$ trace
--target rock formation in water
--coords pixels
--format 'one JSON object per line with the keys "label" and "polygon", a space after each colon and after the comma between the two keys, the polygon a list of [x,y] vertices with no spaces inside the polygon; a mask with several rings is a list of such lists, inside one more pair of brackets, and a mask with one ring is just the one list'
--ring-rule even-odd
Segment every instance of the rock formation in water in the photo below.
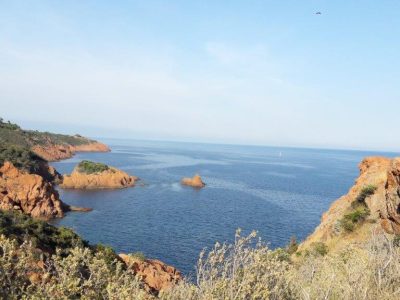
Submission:
{"label": "rock formation in water", "polygon": [[108,189],[123,188],[133,186],[138,179],[137,177],[129,175],[127,173],[117,169],[103,164],[87,161],[83,161],[79,164],[78,164],[70,175],[64,175],[62,183],[59,185],[63,188],[78,189]]}
{"label": "rock formation in water", "polygon": [[189,186],[196,188],[201,188],[205,187],[205,184],[202,180],[199,174],[197,174],[191,178],[184,178],[181,180],[181,184]]}
{"label": "rock formation in water", "polygon": [[69,206],[64,204],[59,198],[58,192],[53,187],[51,183],[47,182],[44,178],[39,175],[28,173],[15,168],[13,164],[7,161],[0,169],[0,209],[7,210],[17,210],[34,217],[47,219],[57,217],[63,217],[65,211],[71,210]]}
{"label": "rock formation in water", "polygon": [[343,196],[334,202],[326,213],[323,214],[320,225],[315,230],[300,246],[300,250],[305,249],[314,243],[318,242],[322,242],[332,247],[338,247],[342,244],[354,241],[358,241],[367,240],[370,236],[374,224],[380,224],[379,228],[389,234],[400,234],[400,158],[389,159],[382,157],[370,157],[363,160],[359,166],[360,174],[354,185],[347,194]]}
{"label": "rock formation in water", "polygon": [[139,258],[131,255],[119,254],[119,256],[124,262],[127,266],[135,275],[139,276],[144,283],[146,288],[150,292],[157,293],[171,288],[180,281],[182,280],[182,275],[178,270],[171,266],[167,265],[159,260]]}

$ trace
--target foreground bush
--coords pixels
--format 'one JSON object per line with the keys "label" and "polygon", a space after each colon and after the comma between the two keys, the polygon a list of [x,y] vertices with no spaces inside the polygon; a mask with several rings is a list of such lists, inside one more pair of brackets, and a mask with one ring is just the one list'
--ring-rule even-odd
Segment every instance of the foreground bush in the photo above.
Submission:
{"label": "foreground bush", "polygon": [[67,257],[62,257],[58,253],[42,264],[34,247],[29,243],[24,243],[19,246],[15,242],[0,235],[0,299],[18,299],[22,298],[31,299],[144,299],[153,298],[145,292],[139,281],[125,270],[122,263],[115,261],[115,269],[110,268],[101,252],[95,254],[88,248],[74,248]]}
{"label": "foreground bush", "polygon": [[[184,300],[251,299],[255,300],[274,299],[350,299],[355,300],[398,299],[400,292],[400,250],[392,238],[380,232],[373,234],[371,240],[363,245],[349,245],[340,251],[328,252],[323,256],[313,251],[299,261],[293,262],[282,254],[283,249],[271,250],[259,241],[255,242],[255,233],[243,238],[238,230],[233,244],[217,244],[208,252],[202,251],[197,266],[196,280],[185,280],[174,288],[159,295],[160,300]],[[7,238],[3,235],[0,239],[0,298],[11,299],[156,299],[145,292],[139,279],[134,277],[119,260],[113,258],[111,249],[99,245],[96,252],[87,247],[74,247],[66,257],[58,250],[50,259],[45,259],[30,242],[19,244],[14,240]]]}
{"label": "foreground bush", "polygon": [[49,224],[45,221],[34,219],[29,216],[19,212],[5,211],[0,210],[0,233],[6,237],[12,239],[21,244],[25,241],[29,241],[35,247],[51,253],[55,253],[57,248],[61,250],[60,254],[64,255],[64,256],[68,254],[70,249],[77,247],[87,247],[88,243],[80,238],[80,236],[75,233],[70,229],[63,227],[56,227]]}
{"label": "foreground bush", "polygon": [[398,299],[400,292],[400,247],[393,247],[393,241],[382,233],[374,234],[370,242],[362,247],[351,245],[339,252],[329,253],[324,250],[324,257],[320,253],[311,251],[302,261],[295,263],[289,263],[277,259],[276,251],[272,251],[261,245],[252,248],[251,237],[245,238],[237,238],[234,245],[216,245],[207,256],[201,255],[197,271],[197,280],[196,284],[187,281],[177,287],[166,295],[162,295],[162,299],[195,300],[224,299],[302,299],[306,300],[315,299],[348,299],[355,300]]}
{"label": "foreground bush", "polygon": [[259,242],[253,247],[255,235],[254,231],[249,237],[241,237],[239,230],[236,234],[234,244],[222,244],[217,243],[213,249],[206,255],[205,251],[201,252],[197,267],[197,277],[196,284],[186,282],[180,285],[167,294],[162,295],[162,299],[200,299],[204,300],[209,299],[291,299],[288,277],[285,276],[290,268],[289,262],[281,260],[279,255]]}

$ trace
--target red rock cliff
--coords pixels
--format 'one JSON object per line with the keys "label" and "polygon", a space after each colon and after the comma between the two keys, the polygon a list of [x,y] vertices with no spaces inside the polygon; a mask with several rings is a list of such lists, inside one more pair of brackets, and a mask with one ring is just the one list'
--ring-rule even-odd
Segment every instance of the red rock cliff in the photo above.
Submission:
{"label": "red rock cliff", "polygon": [[57,217],[63,217],[64,211],[69,210],[68,206],[63,203],[59,198],[58,192],[53,188],[52,184],[43,179],[43,177],[35,174],[29,174],[14,167],[12,163],[6,162],[0,169],[0,209],[9,210],[17,210],[35,217],[47,219]]}
{"label": "red rock cliff", "polygon": [[[338,231],[338,225],[345,214],[351,209],[351,205],[364,188],[368,186],[374,186],[376,189],[373,194],[365,198],[365,203],[369,211],[368,222],[365,223],[365,227],[377,223],[381,229],[390,234],[400,234],[400,158],[391,159],[382,157],[367,157],[359,164],[360,174],[355,183],[348,193],[332,203],[328,211],[323,214],[320,225],[315,230],[302,244],[300,248],[306,248],[314,242],[336,243],[335,240],[339,242],[339,236],[344,237]],[[356,233],[347,235],[345,239],[349,241],[368,238],[369,233],[367,230],[363,233]]]}
{"label": "red rock cliff", "polygon": [[56,161],[69,158],[73,156],[77,152],[109,152],[110,148],[106,145],[98,142],[92,142],[85,144],[73,146],[74,145],[58,145],[50,142],[44,146],[40,145],[36,145],[31,148],[31,150],[44,159],[48,161]]}
{"label": "red rock cliff", "polygon": [[146,288],[149,292],[154,292],[158,293],[171,288],[180,281],[182,280],[182,275],[178,270],[171,266],[167,265],[159,260],[149,259],[140,259],[133,256],[128,255],[124,254],[119,254],[120,257],[128,267],[135,275],[139,276],[144,283]]}

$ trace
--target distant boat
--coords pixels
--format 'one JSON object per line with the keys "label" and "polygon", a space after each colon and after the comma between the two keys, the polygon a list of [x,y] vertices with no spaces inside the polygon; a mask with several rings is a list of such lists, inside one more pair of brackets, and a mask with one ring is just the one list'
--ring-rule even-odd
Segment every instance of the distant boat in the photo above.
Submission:
{"label": "distant boat", "polygon": [[282,157],[282,152],[279,152],[279,157]]}

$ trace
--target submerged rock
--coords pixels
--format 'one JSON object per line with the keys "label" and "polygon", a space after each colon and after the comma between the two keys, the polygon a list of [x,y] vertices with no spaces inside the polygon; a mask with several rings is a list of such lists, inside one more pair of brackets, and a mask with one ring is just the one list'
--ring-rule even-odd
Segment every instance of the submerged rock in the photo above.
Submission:
{"label": "submerged rock", "polygon": [[194,187],[197,188],[201,188],[205,187],[205,183],[202,180],[199,174],[195,174],[192,178],[184,178],[181,180],[181,184]]}
{"label": "submerged rock", "polygon": [[170,289],[180,281],[182,280],[182,276],[180,272],[175,268],[164,263],[158,260],[152,259],[148,259],[137,257],[133,255],[119,254],[119,256],[131,271],[142,280],[146,287],[149,292],[156,292],[156,293]]}
{"label": "submerged rock", "polygon": [[59,185],[63,188],[78,189],[108,189],[123,188],[133,186],[138,179],[138,177],[132,176],[116,168],[105,165],[100,163],[96,163],[88,161],[83,161],[78,164],[70,175],[64,175],[62,183]]}

